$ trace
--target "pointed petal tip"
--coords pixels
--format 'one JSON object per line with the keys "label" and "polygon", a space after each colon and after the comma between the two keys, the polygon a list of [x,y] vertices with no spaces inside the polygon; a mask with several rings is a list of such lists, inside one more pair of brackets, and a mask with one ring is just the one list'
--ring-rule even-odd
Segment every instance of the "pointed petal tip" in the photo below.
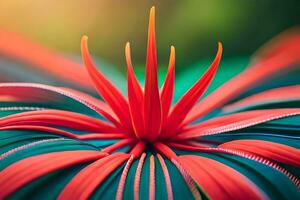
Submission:
{"label": "pointed petal tip", "polygon": [[125,54],[126,60],[129,55],[130,57],[130,42],[126,42],[125,49]]}
{"label": "pointed petal tip", "polygon": [[88,36],[87,35],[83,35],[82,38],[82,40],[88,40]]}
{"label": "pointed petal tip", "polygon": [[125,48],[127,49],[130,48],[130,42],[126,42]]}
{"label": "pointed petal tip", "polygon": [[148,30],[148,34],[147,51],[147,56],[146,63],[150,64],[149,63],[150,61],[154,63],[152,64],[156,67],[155,68],[157,67],[156,48],[155,30],[155,10],[153,6],[150,11],[149,19]]}
{"label": "pointed petal tip", "polygon": [[175,48],[172,44],[170,48],[171,54],[171,55],[175,55]]}
{"label": "pointed petal tip", "polygon": [[88,47],[88,36],[84,35],[83,35],[81,39],[81,51],[84,58],[86,57],[86,54],[89,54]]}
{"label": "pointed petal tip", "polygon": [[128,41],[125,46],[125,57],[127,65],[127,69],[131,69],[132,68],[131,53],[130,44]]}
{"label": "pointed petal tip", "polygon": [[216,66],[217,67],[218,67],[222,56],[223,50],[223,46],[221,42],[218,42],[218,49],[215,57],[212,64]]}
{"label": "pointed petal tip", "polygon": [[155,6],[152,6],[150,10],[150,16],[151,14],[154,15],[155,13]]}
{"label": "pointed petal tip", "polygon": [[217,56],[220,56],[218,57],[222,56],[223,48],[223,46],[221,42],[218,42],[218,49]]}
{"label": "pointed petal tip", "polygon": [[175,59],[175,48],[172,44],[171,46],[170,51],[170,59]]}
{"label": "pointed petal tip", "polygon": [[88,38],[88,36],[87,35],[83,35],[81,39],[81,44],[82,48],[83,46],[87,46]]}
{"label": "pointed petal tip", "polygon": [[149,27],[150,27],[154,28],[155,22],[155,7],[154,6],[150,9],[149,22]]}
{"label": "pointed petal tip", "polygon": [[88,46],[88,38],[85,34],[83,37],[82,35],[81,42],[81,52],[83,61],[87,70],[89,71],[90,68],[94,68],[95,67],[91,57],[90,54]]}
{"label": "pointed petal tip", "polygon": [[169,70],[173,69],[175,66],[175,47],[172,45],[171,44],[170,51],[169,63],[168,70]]}

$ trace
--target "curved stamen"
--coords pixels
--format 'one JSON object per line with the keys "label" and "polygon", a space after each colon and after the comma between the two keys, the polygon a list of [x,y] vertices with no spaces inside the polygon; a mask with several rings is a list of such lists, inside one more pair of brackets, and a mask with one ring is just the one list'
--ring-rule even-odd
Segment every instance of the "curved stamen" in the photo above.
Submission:
{"label": "curved stamen", "polygon": [[128,91],[128,95],[129,105],[132,122],[136,137],[141,138],[143,134],[144,126],[143,116],[143,112],[141,112],[143,108],[143,92],[141,87],[135,75],[132,64],[131,60],[130,45],[131,44],[127,43],[125,49],[125,53],[127,65],[127,73],[128,79],[127,83]]}
{"label": "curved stamen", "polygon": [[83,36],[82,39],[81,45],[82,55],[84,61],[87,69],[99,93],[104,100],[109,104],[111,108],[119,118],[124,127],[130,132],[131,128],[131,124],[130,119],[128,102],[118,89],[97,69],[89,53],[87,41],[88,40],[87,36]]}
{"label": "curved stamen", "polygon": [[162,109],[162,123],[164,127],[165,123],[167,117],[169,113],[170,108],[172,101],[174,91],[175,73],[175,50],[174,46],[171,46],[169,64],[168,69],[165,81],[161,91],[161,96],[160,94]]}
{"label": "curved stamen", "polygon": [[178,130],[183,121],[187,115],[196,103],[201,96],[203,95],[213,78],[219,65],[222,54],[222,44],[218,42],[218,50],[216,56],[211,65],[204,75],[195,83],[193,87],[189,89],[189,91],[185,93],[183,97],[178,101],[172,109],[170,114],[168,118],[167,117],[166,127],[164,131],[163,129],[164,135],[164,137],[170,137],[175,134],[176,134],[176,130]]}

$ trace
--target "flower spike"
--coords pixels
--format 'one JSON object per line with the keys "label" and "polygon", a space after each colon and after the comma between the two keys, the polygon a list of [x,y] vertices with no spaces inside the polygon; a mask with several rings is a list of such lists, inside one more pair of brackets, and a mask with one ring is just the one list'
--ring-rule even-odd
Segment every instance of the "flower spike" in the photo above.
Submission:
{"label": "flower spike", "polygon": [[161,128],[161,105],[158,86],[157,73],[157,57],[156,53],[155,30],[155,9],[153,6],[150,11],[149,25],[148,30],[148,45],[147,49],[146,68],[145,86],[144,103],[144,113],[145,131],[145,135],[146,139],[151,141],[155,139],[159,136]]}
{"label": "flower spike", "polygon": [[219,65],[222,54],[222,45],[219,41],[218,46],[218,50],[216,56],[211,65],[204,75],[195,83],[193,87],[188,90],[185,94],[177,103],[173,108],[167,120],[166,125],[166,130],[163,130],[165,134],[170,135],[170,134],[174,134],[174,131],[180,127],[180,125],[194,105],[195,105],[199,98],[203,95],[213,78],[216,72]]}
{"label": "flower spike", "polygon": [[128,78],[127,83],[128,95],[129,105],[131,117],[132,122],[135,133],[135,135],[140,139],[143,133],[144,127],[143,115],[141,111],[143,107],[143,92],[141,87],[135,75],[132,64],[131,57],[130,48],[130,44],[129,41],[126,45],[125,50],[125,54],[127,65],[127,76]]}
{"label": "flower spike", "polygon": [[87,41],[88,39],[87,35],[82,37],[81,46],[82,56],[85,63],[87,69],[100,95],[110,106],[115,113],[119,118],[121,122],[125,126],[127,130],[131,127],[129,115],[129,109],[127,101],[125,98],[115,86],[98,70],[93,62],[89,53]]}
{"label": "flower spike", "polygon": [[168,69],[166,77],[164,84],[162,88],[161,95],[162,114],[162,123],[164,124],[165,121],[169,113],[169,111],[172,101],[174,90],[175,72],[175,47],[173,46],[171,46],[169,64]]}

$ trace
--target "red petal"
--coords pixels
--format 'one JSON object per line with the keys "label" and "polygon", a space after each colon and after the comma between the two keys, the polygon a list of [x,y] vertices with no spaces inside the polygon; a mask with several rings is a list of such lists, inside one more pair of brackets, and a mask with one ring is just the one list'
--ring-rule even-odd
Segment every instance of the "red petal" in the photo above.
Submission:
{"label": "red petal", "polygon": [[300,167],[300,150],[289,146],[272,142],[259,140],[235,140],[237,141],[233,141],[227,142],[221,145],[219,145],[219,147],[228,149],[237,150],[244,152],[245,152],[258,155],[269,159],[283,163],[289,164],[298,167]]}
{"label": "red petal", "polygon": [[227,200],[252,199],[265,199],[265,197],[253,183],[241,174],[229,167],[223,164],[208,158],[197,156],[179,156],[178,160],[183,167],[192,177],[195,181],[211,199]]}
{"label": "red petal", "polygon": [[224,112],[225,111],[230,111],[253,105],[260,104],[262,104],[270,102],[279,102],[291,100],[300,100],[300,92],[299,94],[300,89],[300,85],[294,85],[292,86],[282,87],[269,90],[259,93],[253,95],[245,98],[241,100],[228,105],[223,107]]}
{"label": "red petal", "polygon": [[124,187],[125,185],[128,172],[129,171],[133,161],[134,161],[134,157],[135,156],[131,155],[126,164],[123,170],[119,183],[115,199],[117,200],[121,200],[123,199],[123,195]]}
{"label": "red petal", "polygon": [[130,131],[131,127],[129,108],[127,101],[125,98],[117,88],[98,70],[92,60],[89,53],[87,43],[87,37],[83,35],[81,44],[82,56],[84,61],[87,69],[99,93],[104,100],[109,104],[111,108],[119,118],[121,123]]}
{"label": "red petal", "polygon": [[98,133],[88,133],[90,134],[86,134],[78,135],[78,139],[83,140],[87,140],[104,139],[123,139],[129,137],[126,134],[122,133],[102,133],[104,134]]}
{"label": "red petal", "polygon": [[144,151],[146,147],[146,143],[142,141],[140,141],[130,150],[129,154],[134,156],[136,158],[140,157],[141,155]]}
{"label": "red petal", "polygon": [[281,71],[293,69],[300,61],[300,35],[298,31],[292,38],[283,38],[278,42],[280,44],[274,43],[270,46],[277,47],[273,52],[272,48],[267,50],[271,53],[264,52],[265,56],[261,59],[249,66],[248,69],[224,84],[196,105],[191,111],[188,115],[184,122],[184,125],[188,124],[206,114],[210,112],[216,108],[222,106],[233,98],[237,96],[262,81],[275,74],[277,74]]}
{"label": "red petal", "polygon": [[8,126],[0,127],[0,130],[34,130],[43,131],[51,133],[54,133],[63,136],[71,138],[73,138],[81,140],[85,140],[102,139],[121,139],[126,138],[126,135],[122,133],[102,133],[104,134],[98,133],[92,133],[77,135],[67,131],[56,128],[46,126],[30,125],[14,125],[12,126]]}
{"label": "red petal", "polygon": [[174,90],[175,72],[175,49],[172,45],[170,55],[168,70],[166,77],[161,93],[161,97],[162,115],[162,120],[163,124],[164,124],[169,113],[169,111],[172,101]]}
{"label": "red petal", "polygon": [[41,84],[29,83],[0,83],[0,93],[3,95],[11,96],[11,101],[17,101],[39,102],[58,101],[62,101],[60,97],[53,96],[53,93],[57,95],[61,95],[65,97],[71,98],[73,100],[82,104],[98,113],[119,127],[119,123],[116,119],[110,108],[107,108],[107,105],[103,102],[99,103],[100,100],[97,101],[93,98],[86,94],[83,96],[81,92],[71,89],[67,89],[56,87]]}
{"label": "red petal", "polygon": [[[60,87],[62,89],[78,96],[86,101],[91,105],[94,107],[95,106],[96,106],[95,110],[105,118],[109,121],[116,125],[118,127],[120,127],[120,122],[119,122],[117,117],[113,111],[111,109],[107,103],[101,100],[89,95],[86,93],[80,92],[80,91],[68,88],[64,88]],[[99,109],[100,108],[102,109]]]}
{"label": "red petal", "polygon": [[184,130],[178,135],[177,139],[195,138],[200,136],[217,134],[231,131],[241,129],[258,124],[285,117],[292,116],[300,114],[300,109],[279,109],[259,110],[249,111],[223,116],[209,120],[203,122],[189,127]]}
{"label": "red petal", "polygon": [[90,78],[86,72],[83,65],[66,58],[61,55],[57,53],[25,39],[11,32],[7,32],[3,30],[0,30],[0,53],[10,57],[30,64],[34,68],[42,70],[53,75],[62,79],[86,88],[91,89],[92,85]]}
{"label": "red petal", "polygon": [[117,154],[110,155],[104,158],[100,159],[89,165],[83,169],[68,183],[60,194],[58,198],[59,200],[72,199],[82,199],[80,200],[88,199],[95,190],[105,179],[108,176],[118,167],[126,160],[131,156],[129,154],[119,153],[115,153]]}
{"label": "red petal", "polygon": [[288,48],[290,52],[294,52],[299,55],[298,45],[294,45],[300,43],[300,31],[299,27],[296,27],[289,29],[280,34],[276,37],[272,38],[271,41],[267,42],[267,43],[257,50],[254,56],[254,61],[257,62],[260,60],[270,58],[274,56],[278,55],[282,53],[286,53],[286,52]]}
{"label": "red petal", "polygon": [[156,8],[152,7],[150,13],[149,25],[148,32],[148,46],[147,50],[146,69],[145,89],[144,104],[144,111],[145,137],[149,140],[153,140],[157,138],[160,133],[161,125],[161,105],[158,86],[157,73],[157,58],[156,54],[155,33],[155,9]]}
{"label": "red petal", "polygon": [[220,42],[218,45],[218,51],[214,60],[209,68],[203,76],[195,83],[193,87],[189,89],[181,99],[179,100],[171,111],[170,115],[167,119],[166,129],[162,131],[166,134],[169,136],[175,132],[179,127],[179,126],[185,118],[194,105],[203,94],[206,90],[214,76],[218,67],[222,54],[222,45]]}
{"label": "red petal", "polygon": [[37,111],[31,111],[10,115],[6,117],[0,118],[1,119],[0,123],[0,127],[11,125],[41,125],[60,126],[75,129],[87,131],[108,132],[119,132],[119,130],[107,123],[95,118],[89,117],[85,115],[73,112],[66,111],[60,110],[39,110]]}
{"label": "red petal", "polygon": [[126,44],[125,53],[127,65],[127,69],[128,83],[127,81],[128,87],[128,95],[130,112],[132,120],[135,133],[138,138],[140,138],[143,134],[144,127],[143,112],[142,113],[143,105],[143,92],[141,87],[135,75],[132,64],[131,60],[130,45],[129,43]]}
{"label": "red petal", "polygon": [[167,145],[163,143],[159,142],[156,142],[152,145],[154,146],[156,150],[160,152],[170,160],[172,160],[172,159],[177,157],[176,153]]}
{"label": "red petal", "polygon": [[195,182],[190,175],[182,166],[178,161],[177,157],[176,159],[172,159],[172,162],[177,168],[181,174],[185,181],[192,194],[194,197],[194,199],[200,200],[202,199],[201,195],[199,191],[198,184],[195,183]]}
{"label": "red petal", "polygon": [[84,150],[82,151],[69,151],[50,153],[29,157],[12,164],[0,172],[0,199],[3,199],[21,187],[30,182],[44,175],[54,171],[72,166],[81,163],[92,161],[101,158],[107,154],[95,151],[88,151]]}
{"label": "red petal", "polygon": [[8,126],[0,127],[0,130],[34,130],[43,131],[51,133],[54,133],[63,136],[71,138],[79,139],[77,135],[70,132],[66,131],[56,128],[45,126],[27,125],[14,125],[12,126]]}

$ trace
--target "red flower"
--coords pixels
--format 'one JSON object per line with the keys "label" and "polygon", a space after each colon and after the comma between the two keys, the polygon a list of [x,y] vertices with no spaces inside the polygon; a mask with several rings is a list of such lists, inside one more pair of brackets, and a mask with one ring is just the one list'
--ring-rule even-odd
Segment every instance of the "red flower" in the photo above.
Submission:
{"label": "red flower", "polygon": [[[171,105],[173,97],[175,74],[175,47],[171,47],[168,71],[162,89],[158,87],[156,46],[155,37],[155,11],[153,6],[150,12],[146,66],[146,76],[144,89],[140,84],[135,75],[131,60],[129,43],[126,44],[125,51],[127,67],[127,79],[128,99],[98,70],[89,53],[86,36],[82,37],[81,49],[86,68],[99,94],[105,102],[75,90],[31,83],[0,83],[0,94],[9,95],[8,102],[12,102],[14,107],[3,107],[1,111],[16,111],[12,114],[6,114],[0,121],[0,134],[5,145],[5,137],[11,133],[21,142],[20,133],[32,134],[31,138],[43,134],[45,139],[25,143],[22,145],[3,150],[0,158],[3,165],[0,175],[0,199],[16,194],[31,183],[55,171],[74,168],[79,165],[83,166],[68,178],[54,183],[58,188],[52,198],[67,199],[85,199],[98,195],[104,186],[110,177],[118,176],[117,187],[112,189],[116,199],[145,197],[150,199],[167,197],[169,199],[177,198],[181,191],[185,195],[189,194],[195,198],[236,199],[295,198],[299,196],[300,181],[298,172],[300,164],[299,137],[299,123],[292,117],[300,114],[299,104],[279,105],[291,100],[300,101],[300,85],[288,86],[264,91],[241,100],[230,103],[236,97],[271,75],[283,70],[291,69],[300,62],[299,33],[281,37],[274,46],[266,47],[250,68],[226,83],[203,100],[198,102],[215,76],[222,54],[222,44],[218,43],[218,51],[211,65],[203,75],[175,104]],[[62,146],[52,151],[50,147],[43,150],[36,148],[49,143]],[[99,151],[94,143],[106,141],[113,141]],[[224,109],[205,121],[204,116],[220,109],[224,105]],[[11,156],[34,147],[37,149],[15,157]],[[63,77],[73,81],[72,74],[65,72]],[[287,185],[289,189],[285,191],[277,185],[282,183]],[[44,107],[35,106],[46,102],[55,104]],[[21,102],[30,103],[30,107],[16,105]],[[262,107],[258,109],[241,110],[251,106]],[[280,118],[288,118],[290,122],[279,122]],[[288,130],[294,131],[294,135],[286,134]],[[56,68],[51,71],[55,73],[62,71]],[[183,177],[176,178],[176,171]],[[78,80],[87,87],[86,81]],[[121,173],[112,175],[120,169]],[[30,56],[25,59],[33,61]],[[95,112],[101,116],[95,117]],[[183,191],[186,186],[189,190]],[[78,76],[84,77],[77,72]]]}

